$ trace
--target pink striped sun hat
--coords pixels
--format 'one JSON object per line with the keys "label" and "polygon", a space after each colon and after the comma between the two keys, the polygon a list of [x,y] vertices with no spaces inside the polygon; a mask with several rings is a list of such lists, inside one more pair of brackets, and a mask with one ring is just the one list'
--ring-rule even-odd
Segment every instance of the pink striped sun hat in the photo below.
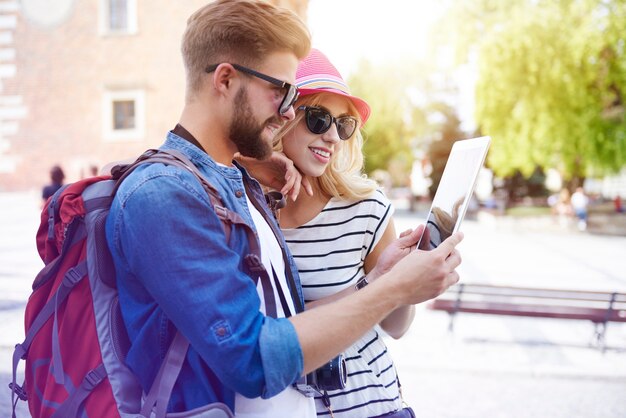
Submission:
{"label": "pink striped sun hat", "polygon": [[300,96],[310,95],[325,92],[341,95],[350,99],[356,108],[360,116],[362,124],[365,124],[370,115],[371,110],[368,104],[363,100],[350,94],[349,88],[336,68],[322,52],[316,49],[312,49],[310,53],[305,59],[300,62],[297,70],[295,83],[299,90]]}

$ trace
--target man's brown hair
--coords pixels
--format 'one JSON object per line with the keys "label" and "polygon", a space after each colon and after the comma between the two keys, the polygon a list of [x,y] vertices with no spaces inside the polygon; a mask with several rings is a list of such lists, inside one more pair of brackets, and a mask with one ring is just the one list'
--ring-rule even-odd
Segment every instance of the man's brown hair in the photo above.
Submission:
{"label": "man's brown hair", "polygon": [[273,52],[282,51],[293,52],[298,59],[303,59],[309,52],[311,43],[308,29],[298,16],[289,10],[275,6],[264,1],[244,0],[217,0],[196,11],[188,20],[182,43],[182,54],[187,76],[187,95],[191,94],[199,88],[205,68],[209,65],[227,62],[248,66],[254,66]]}

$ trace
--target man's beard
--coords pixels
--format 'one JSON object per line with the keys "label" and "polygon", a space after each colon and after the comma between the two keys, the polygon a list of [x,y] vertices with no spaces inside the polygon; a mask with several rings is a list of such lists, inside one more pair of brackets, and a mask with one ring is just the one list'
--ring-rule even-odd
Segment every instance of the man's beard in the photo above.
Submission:
{"label": "man's beard", "polygon": [[259,159],[264,159],[270,156],[272,151],[272,145],[261,137],[263,131],[266,125],[271,122],[273,118],[268,119],[263,123],[257,126],[247,95],[247,91],[243,86],[237,93],[234,100],[234,105],[235,109],[229,129],[229,135],[230,139],[237,147],[239,153],[243,156]]}

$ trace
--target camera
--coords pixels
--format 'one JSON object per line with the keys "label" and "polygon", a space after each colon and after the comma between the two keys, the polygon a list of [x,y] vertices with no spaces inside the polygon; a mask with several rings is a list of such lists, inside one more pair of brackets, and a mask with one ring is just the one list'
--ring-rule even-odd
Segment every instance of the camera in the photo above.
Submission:
{"label": "camera", "polygon": [[299,392],[308,397],[322,396],[324,391],[344,389],[347,377],[346,365],[345,360],[342,355],[338,355],[328,363],[312,372],[300,378],[294,385]]}

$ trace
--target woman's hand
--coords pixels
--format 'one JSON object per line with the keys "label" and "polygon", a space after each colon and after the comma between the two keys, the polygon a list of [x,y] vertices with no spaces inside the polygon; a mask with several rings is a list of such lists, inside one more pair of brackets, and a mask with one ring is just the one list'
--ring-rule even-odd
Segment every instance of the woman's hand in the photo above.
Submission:
{"label": "woman's hand", "polygon": [[246,157],[241,156],[239,153],[235,154],[235,159],[247,169],[251,174],[255,178],[262,184],[267,187],[278,190],[284,195],[295,201],[302,188],[311,196],[314,194],[309,180],[301,174],[290,159],[281,153],[273,152],[270,157],[264,160],[258,160],[254,158]]}
{"label": "woman's hand", "polygon": [[368,273],[368,279],[374,279],[387,272],[400,260],[414,250],[425,229],[424,225],[420,225],[414,230],[408,230],[401,233],[400,237],[387,246],[383,252],[379,257],[374,268]]}

